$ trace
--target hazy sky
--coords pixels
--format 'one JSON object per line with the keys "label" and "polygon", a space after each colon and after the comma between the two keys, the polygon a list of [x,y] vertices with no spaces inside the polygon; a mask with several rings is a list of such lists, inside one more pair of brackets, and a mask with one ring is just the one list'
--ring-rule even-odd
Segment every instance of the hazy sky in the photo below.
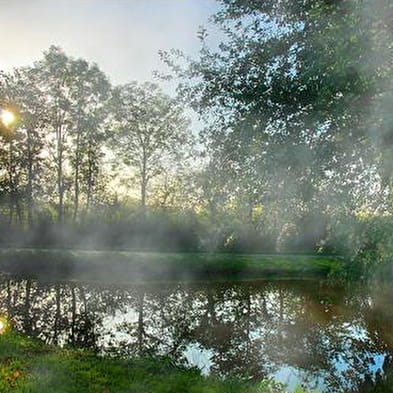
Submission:
{"label": "hazy sky", "polygon": [[41,57],[41,53],[53,44],[61,46],[68,54],[97,62],[101,69],[106,72],[114,83],[121,83],[133,80],[148,80],[152,78],[152,70],[164,69],[157,52],[161,49],[177,48],[191,54],[196,53],[199,47],[196,35],[199,26],[207,24],[208,18],[217,8],[216,0],[0,0],[0,30],[1,44],[0,69],[8,70],[15,66],[30,64]]}

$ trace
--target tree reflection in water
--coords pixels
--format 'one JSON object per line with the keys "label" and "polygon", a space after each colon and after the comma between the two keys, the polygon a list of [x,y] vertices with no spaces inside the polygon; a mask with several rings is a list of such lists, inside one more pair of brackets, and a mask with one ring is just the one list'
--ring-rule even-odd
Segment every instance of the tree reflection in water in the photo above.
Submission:
{"label": "tree reflection in water", "polygon": [[71,282],[44,283],[33,279],[3,276],[0,281],[0,312],[7,315],[15,328],[29,335],[38,337],[48,343],[57,343],[119,355],[150,354],[168,356],[178,363],[186,363],[189,353],[198,348],[202,350],[209,366],[209,372],[221,375],[235,375],[254,380],[273,375],[279,376],[283,379],[328,391],[388,392],[393,380],[393,294],[388,289],[374,293],[356,288],[349,289],[317,281],[289,282],[245,282],[241,283],[108,286]]}

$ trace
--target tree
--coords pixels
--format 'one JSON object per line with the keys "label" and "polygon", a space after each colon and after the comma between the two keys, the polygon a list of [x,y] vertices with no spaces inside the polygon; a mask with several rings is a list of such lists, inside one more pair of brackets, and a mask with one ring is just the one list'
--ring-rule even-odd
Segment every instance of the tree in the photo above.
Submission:
{"label": "tree", "polygon": [[42,128],[46,121],[44,99],[36,85],[36,81],[28,68],[21,68],[9,73],[3,73],[1,77],[1,96],[2,106],[10,109],[15,118],[3,135],[3,141],[8,148],[8,157],[7,162],[10,198],[9,221],[12,222],[14,204],[21,224],[23,224],[23,209],[22,202],[26,201],[27,221],[30,227],[33,225],[33,213],[35,206],[34,198],[39,188],[37,178],[42,170],[43,161],[41,157],[44,145]]}
{"label": "tree", "polygon": [[66,195],[73,190],[73,209],[72,218],[76,221],[79,210],[81,191],[81,183],[85,192],[87,209],[89,208],[97,181],[102,153],[102,146],[105,138],[104,125],[108,112],[108,101],[110,96],[111,86],[105,74],[94,64],[90,64],[82,59],[74,59],[66,55],[60,48],[52,46],[44,55],[43,59],[35,64],[31,71],[36,77],[40,90],[45,97],[48,114],[48,123],[47,128],[52,131],[49,139],[49,150],[52,154],[54,160],[49,165],[54,165],[56,174],[58,222],[64,222]]}
{"label": "tree", "polygon": [[34,74],[31,69],[27,68],[15,69],[13,73],[7,75],[7,84],[8,88],[12,93],[11,101],[17,118],[15,121],[15,136],[19,135],[21,139],[20,152],[22,154],[26,173],[26,181],[24,194],[26,198],[27,220],[30,229],[34,222],[35,198],[40,188],[38,178],[43,169],[43,162],[42,155],[44,147],[44,130],[47,119],[45,103],[45,99],[36,85],[37,81]]}
{"label": "tree", "polygon": [[79,209],[80,189],[81,180],[84,183],[86,192],[86,210],[89,209],[91,202],[99,168],[99,162],[102,154],[101,149],[105,137],[104,122],[108,115],[108,107],[111,88],[110,84],[106,76],[95,64],[91,65],[87,61],[80,59],[70,61],[70,73],[72,80],[70,87],[71,110],[74,121],[74,126],[72,133],[74,140],[74,155],[71,160],[74,171],[74,195],[73,220],[76,221]]}
{"label": "tree", "polygon": [[134,170],[139,180],[142,210],[146,210],[147,198],[147,192],[150,182],[162,173],[164,168],[172,166],[180,160],[190,140],[187,127],[188,122],[184,115],[181,103],[164,94],[157,85],[150,83],[139,84],[131,83],[114,89],[112,106],[114,121],[113,146],[125,164]]}
{"label": "tree", "polygon": [[65,166],[67,159],[66,154],[68,149],[69,137],[72,121],[70,110],[71,103],[69,95],[70,75],[70,69],[69,58],[60,48],[52,46],[48,51],[44,53],[44,58],[34,64],[34,71],[39,81],[39,86],[42,92],[46,97],[46,103],[48,110],[48,127],[52,132],[52,137],[49,141],[49,147],[53,157],[53,162],[56,174],[57,202],[57,214],[59,223],[64,222],[64,206],[65,192],[67,188],[67,184],[65,172]]}
{"label": "tree", "polygon": [[[214,50],[207,45],[207,31],[201,31],[202,48],[198,59],[190,59],[177,51],[163,54],[163,58],[180,79],[179,92],[201,116],[209,119],[211,124],[206,130],[207,144],[213,156],[225,162],[217,176],[232,184],[242,170],[242,183],[248,183],[240,190],[232,190],[232,199],[242,193],[243,199],[269,205],[270,201],[291,215],[290,220],[301,220],[316,211],[328,211],[333,206],[351,212],[367,203],[379,182],[382,192],[389,183],[390,156],[380,146],[390,141],[391,117],[386,115],[386,107],[391,103],[392,57],[388,50],[392,36],[389,21],[393,8],[389,1],[379,0],[376,14],[370,11],[371,4],[360,1],[288,1],[220,0],[222,7],[212,20],[227,36]],[[237,154],[239,145],[245,154]]]}

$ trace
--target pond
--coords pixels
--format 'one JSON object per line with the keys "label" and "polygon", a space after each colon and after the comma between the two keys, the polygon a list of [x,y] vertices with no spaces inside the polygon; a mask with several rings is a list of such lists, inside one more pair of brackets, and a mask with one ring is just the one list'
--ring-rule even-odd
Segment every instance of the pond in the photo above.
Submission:
{"label": "pond", "polygon": [[364,385],[377,383],[386,373],[393,372],[393,291],[388,288],[348,288],[321,280],[286,281],[253,281],[206,283],[184,283],[112,285],[76,282],[47,282],[31,278],[4,275],[0,279],[0,313],[8,317],[16,329],[30,336],[37,336],[46,342],[92,349],[102,353],[123,355],[148,354],[169,356],[176,362],[197,367],[205,374],[235,375],[256,381],[269,376],[288,385],[290,390],[299,384],[325,392],[334,392],[357,389]]}

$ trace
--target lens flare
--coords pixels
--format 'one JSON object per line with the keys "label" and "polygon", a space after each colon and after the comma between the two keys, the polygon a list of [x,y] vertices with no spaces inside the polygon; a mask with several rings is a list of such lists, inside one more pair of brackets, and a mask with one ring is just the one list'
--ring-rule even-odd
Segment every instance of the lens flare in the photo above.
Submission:
{"label": "lens flare", "polygon": [[0,115],[1,122],[2,122],[4,126],[8,127],[14,123],[16,119],[16,117],[14,113],[6,109],[2,109]]}
{"label": "lens flare", "polygon": [[0,316],[0,335],[2,335],[8,331],[9,329],[9,323],[8,319],[4,316]]}

